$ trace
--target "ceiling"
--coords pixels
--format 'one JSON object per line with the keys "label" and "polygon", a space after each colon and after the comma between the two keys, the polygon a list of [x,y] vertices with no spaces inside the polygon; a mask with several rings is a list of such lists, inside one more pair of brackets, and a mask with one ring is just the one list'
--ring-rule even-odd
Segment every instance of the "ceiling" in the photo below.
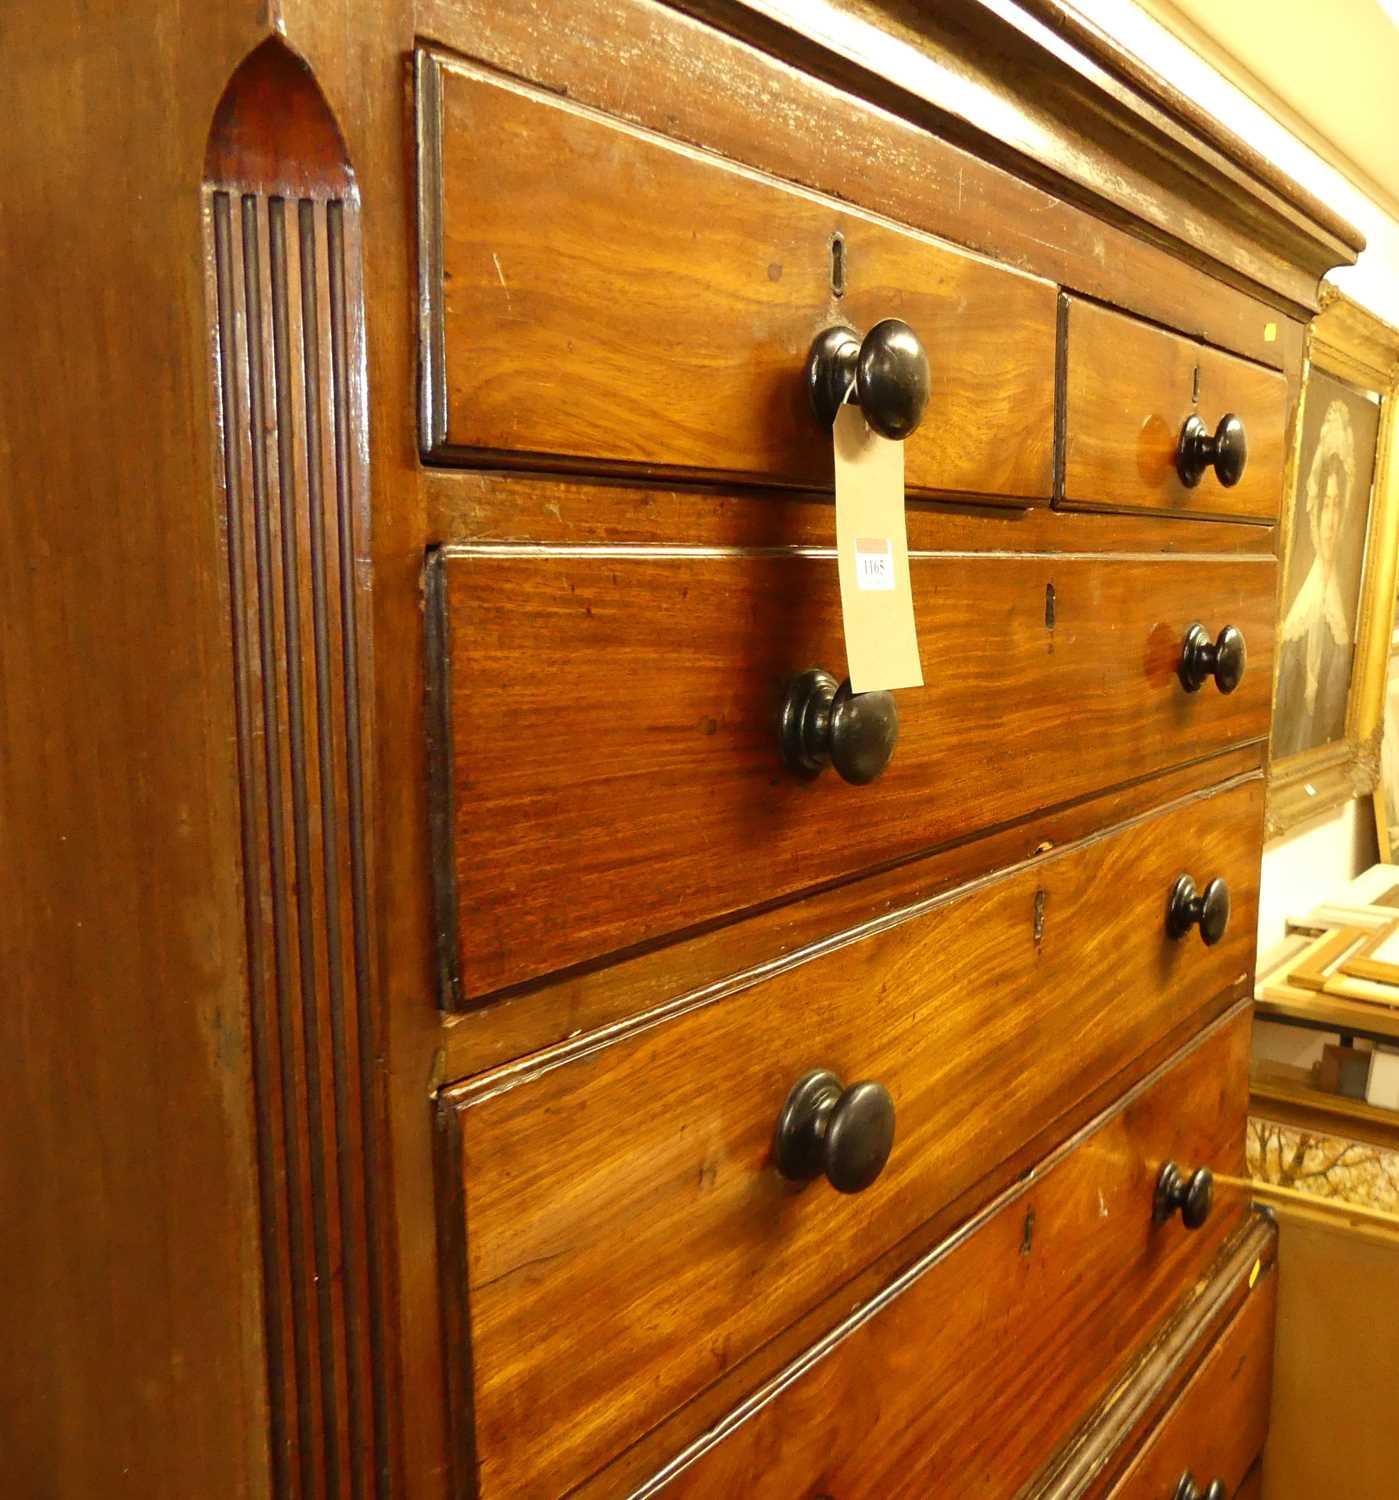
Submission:
{"label": "ceiling", "polygon": [[1170,27],[1174,10],[1251,74],[1326,141],[1394,199],[1399,199],[1399,16],[1399,0],[1387,0],[1396,19],[1385,13],[1385,0],[1172,0],[1167,4],[1150,4],[1146,7]]}

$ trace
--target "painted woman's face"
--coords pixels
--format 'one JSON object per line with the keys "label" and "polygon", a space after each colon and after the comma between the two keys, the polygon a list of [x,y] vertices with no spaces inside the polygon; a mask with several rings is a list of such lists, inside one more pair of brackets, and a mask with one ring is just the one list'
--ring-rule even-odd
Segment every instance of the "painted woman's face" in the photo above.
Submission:
{"label": "painted woman's face", "polygon": [[1333,567],[1339,540],[1342,515],[1345,497],[1345,484],[1334,467],[1327,476],[1321,503],[1318,521],[1318,547],[1323,567],[1328,571]]}

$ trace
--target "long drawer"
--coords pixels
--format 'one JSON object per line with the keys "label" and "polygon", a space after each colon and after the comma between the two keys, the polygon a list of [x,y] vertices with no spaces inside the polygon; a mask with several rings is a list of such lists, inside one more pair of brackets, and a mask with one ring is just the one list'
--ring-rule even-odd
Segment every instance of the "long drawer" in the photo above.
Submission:
{"label": "long drawer", "polygon": [[[934,553],[914,557],[911,570],[926,687],[897,694],[899,737],[890,766],[872,785],[849,786],[830,769],[811,781],[785,769],[777,729],[782,694],[795,673],[818,665],[839,676],[844,663],[835,562],[825,555],[684,549],[440,548],[429,564],[435,677],[439,905],[445,1003],[450,1006],[931,849],[956,838],[1267,735],[1276,568],[1271,558],[1152,558]],[[1228,623],[1246,636],[1248,666],[1235,692],[1185,691],[1177,675],[1185,633],[1198,620],[1212,637]]]}
{"label": "long drawer", "polygon": [[[539,1494],[565,1490],[950,1202],[1159,1040],[1241,991],[1252,960],[1263,784],[1256,777],[1035,860],[1021,870],[837,938],[782,972],[714,1001],[693,1000],[444,1091],[440,1098],[448,1304],[459,1308],[464,1373],[456,1419],[469,1430],[485,1496],[507,1493],[506,1475],[537,1474]],[[889,1092],[896,1122],[892,1155],[874,1184],[853,1195],[784,1179],[772,1164],[774,1128],[792,1085],[814,1069],[830,1069],[844,1085],[873,1079]],[[1233,917],[1217,946],[1166,935],[1167,892],[1185,870],[1198,881],[1223,876],[1233,893]],[[1242,1107],[1242,1059],[1219,1073],[1202,1122]],[[1203,1144],[1185,1153],[1216,1162]]]}
{"label": "long drawer", "polygon": [[923,1500],[931,1494],[1007,1498],[1020,1490],[1213,1261],[1246,1212],[1238,1191],[1217,1185],[1214,1210],[1199,1231],[1153,1218],[1154,1183],[1165,1160],[1237,1173],[1242,1159],[1247,1094],[1241,1076],[1249,1044],[1248,1016],[1238,1014],[1000,1208],[970,1236],[941,1246],[763,1389],[638,1491],[642,1494],[782,1500],[821,1495],[833,1500]]}
{"label": "long drawer", "polygon": [[855,157],[843,201],[825,198],[458,61],[423,51],[419,62],[426,348],[425,449],[437,458],[580,469],[702,472],[829,488],[833,472],[830,431],[817,425],[803,373],[815,334],[837,324],[862,335],[883,318],[903,318],[922,339],[932,371],[924,424],[905,443],[909,487],[1047,503],[1052,489],[1056,296],[1055,286],[853,209],[863,186]]}

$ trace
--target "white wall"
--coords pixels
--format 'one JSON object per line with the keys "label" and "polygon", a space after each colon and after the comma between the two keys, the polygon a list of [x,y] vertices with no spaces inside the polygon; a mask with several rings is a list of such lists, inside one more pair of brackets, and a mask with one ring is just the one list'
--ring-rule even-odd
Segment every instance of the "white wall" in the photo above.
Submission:
{"label": "white wall", "polygon": [[[1389,321],[1399,325],[1399,222],[1132,0],[1074,0],[1078,9],[1325,203],[1333,207],[1366,235],[1367,246],[1355,266],[1331,272],[1330,279],[1348,295]],[[1260,911],[1259,951],[1264,952],[1282,937],[1286,916],[1305,912],[1333,888],[1375,862],[1375,836],[1369,800],[1352,803],[1269,846],[1264,853]]]}

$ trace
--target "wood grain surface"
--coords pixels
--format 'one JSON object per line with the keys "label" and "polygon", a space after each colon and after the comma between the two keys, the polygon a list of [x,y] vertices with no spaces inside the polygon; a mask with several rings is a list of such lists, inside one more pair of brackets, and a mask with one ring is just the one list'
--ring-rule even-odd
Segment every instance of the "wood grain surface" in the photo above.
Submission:
{"label": "wood grain surface", "polygon": [[[809,954],[809,961],[712,1003],[692,1002],[535,1057],[442,1095],[439,1106],[455,1157],[447,1183],[469,1223],[453,1222],[467,1284],[444,1292],[467,1300],[477,1456],[487,1496],[512,1472],[538,1473],[542,1491],[576,1481],[908,1232],[1249,967],[1256,900],[1260,787],[1255,781],[1070,848],[1041,866]],[[899,1112],[894,1155],[879,1182],[856,1198],[841,1198],[821,1182],[801,1190],[779,1178],[769,1163],[771,1132],[788,1087],[813,1066],[885,1083]],[[1236,901],[1231,929],[1217,948],[1165,938],[1164,896],[1180,868],[1225,875]]]}
{"label": "wood grain surface", "polygon": [[210,345],[217,353],[233,672],[249,978],[249,1017],[258,1154],[269,1422],[275,1487],[279,1493],[370,1495],[388,1463],[387,1207],[369,809],[373,793],[371,724],[363,697],[372,667],[367,638],[370,549],[358,191],[336,122],[307,65],[277,37],[250,52],[231,79],[215,114],[205,161],[205,212],[212,257]]}
{"label": "wood grain surface", "polygon": [[1099,1500],[1113,1490],[1167,1416],[1199,1369],[1256,1291],[1260,1296],[1272,1289],[1264,1285],[1276,1268],[1277,1232],[1274,1223],[1256,1205],[1248,1227],[1231,1241],[1206,1278],[1190,1288],[1175,1312],[1096,1405],[1088,1418],[1067,1436],[1052,1460],[1018,1496],[1016,1500]]}
{"label": "wood grain surface", "polygon": [[[767,50],[650,0],[521,0],[505,9],[490,0],[418,0],[419,35],[493,68],[614,116],[978,250],[995,259],[1280,368],[1300,362],[1302,323],[1180,258],[1123,222],[1108,219],[947,139],[933,127],[867,103],[857,86],[840,87],[788,65],[778,48]],[[645,56],[652,88],[633,87],[634,58]]]}
{"label": "wood grain surface", "polygon": [[[422,185],[440,204],[440,287],[429,278],[430,319],[441,322],[442,429],[424,439],[435,457],[706,472],[825,486],[832,482],[831,441],[810,410],[803,369],[814,334],[836,322],[863,332],[884,317],[903,317],[920,335],[932,365],[932,393],[923,425],[904,445],[909,488],[1047,501],[1052,481],[1055,291],[1051,285],[650,134],[517,85],[427,56],[422,66],[439,74],[441,126],[439,179]],[[841,292],[833,290],[832,241],[842,237]]]}
{"label": "wood grain surface", "polygon": [[[1270,560],[919,556],[911,564],[926,688],[899,693],[900,739],[890,768],[871,786],[849,787],[831,771],[805,782],[782,766],[775,724],[788,677],[812,664],[843,673],[834,559],[797,553],[710,555],[682,550],[648,552],[443,549],[432,588],[444,616],[437,647],[442,839],[444,987],[450,1005],[933,848],[944,841],[1262,736],[1268,725],[1275,568]],[[1180,641],[1194,619],[1238,625],[1249,641],[1250,667],[1235,694],[1185,693],[1176,676]]]}
{"label": "wood grain surface", "polygon": [[1203,1229],[1191,1235],[1177,1220],[1155,1225],[1148,1205],[1162,1160],[1210,1161],[1225,1171],[1242,1160],[1245,1100],[1238,1082],[1248,1049],[1248,1017],[1240,1016],[1005,1205],[992,1219],[949,1253],[933,1252],[896,1296],[854,1326],[846,1338],[798,1363],[722,1424],[717,1440],[665,1485],[663,1474],[633,1495],[774,1497],[825,1493],[843,1500],[919,1500],[931,1493],[1008,1496],[1018,1491],[1215,1258],[1245,1216],[1240,1194],[1223,1191]]}
{"label": "wood grain surface", "polygon": [[[735,486],[635,486],[603,478],[433,468],[424,472],[429,535],[441,543],[519,541],[639,545],[680,543],[726,547],[833,546],[835,537],[834,499],[830,493]],[[1180,518],[1158,512],[1108,513],[1037,506],[1026,508],[912,497],[905,508],[909,547],[925,551],[1275,555],[1278,528],[1257,523]]]}
{"label": "wood grain surface", "polygon": [[1150,811],[1193,797],[1206,796],[1238,779],[1259,774],[1264,748],[1256,743],[1103,794],[1038,812],[986,834],[954,842],[932,854],[862,878],[845,881],[795,901],[756,910],[735,922],[598,967],[568,972],[544,984],[446,1017],[435,1074],[444,1082],[457,1082],[587,1031],[593,1031],[700,990],[738,985],[749,971],[786,960],[814,944],[990,874],[1042,860],[1058,848]]}
{"label": "wood grain surface", "polygon": [[1263,1278],[1141,1450],[1111,1494],[1111,1500],[1161,1500],[1172,1495],[1182,1475],[1190,1471],[1202,1493],[1215,1479],[1223,1483],[1227,1495],[1233,1496],[1262,1451],[1268,1429],[1278,1277],[1272,1273]]}
{"label": "wood grain surface", "polygon": [[[1276,521],[1281,503],[1288,384],[1282,375],[1092,304],[1069,298],[1065,385],[1065,438],[1063,504],[1152,511],[1168,514]],[[1211,435],[1226,412],[1239,416],[1245,425],[1249,457],[1238,484],[1226,489],[1208,468],[1195,489],[1185,487],[1177,473],[1174,455],[1185,418],[1198,413]]]}

